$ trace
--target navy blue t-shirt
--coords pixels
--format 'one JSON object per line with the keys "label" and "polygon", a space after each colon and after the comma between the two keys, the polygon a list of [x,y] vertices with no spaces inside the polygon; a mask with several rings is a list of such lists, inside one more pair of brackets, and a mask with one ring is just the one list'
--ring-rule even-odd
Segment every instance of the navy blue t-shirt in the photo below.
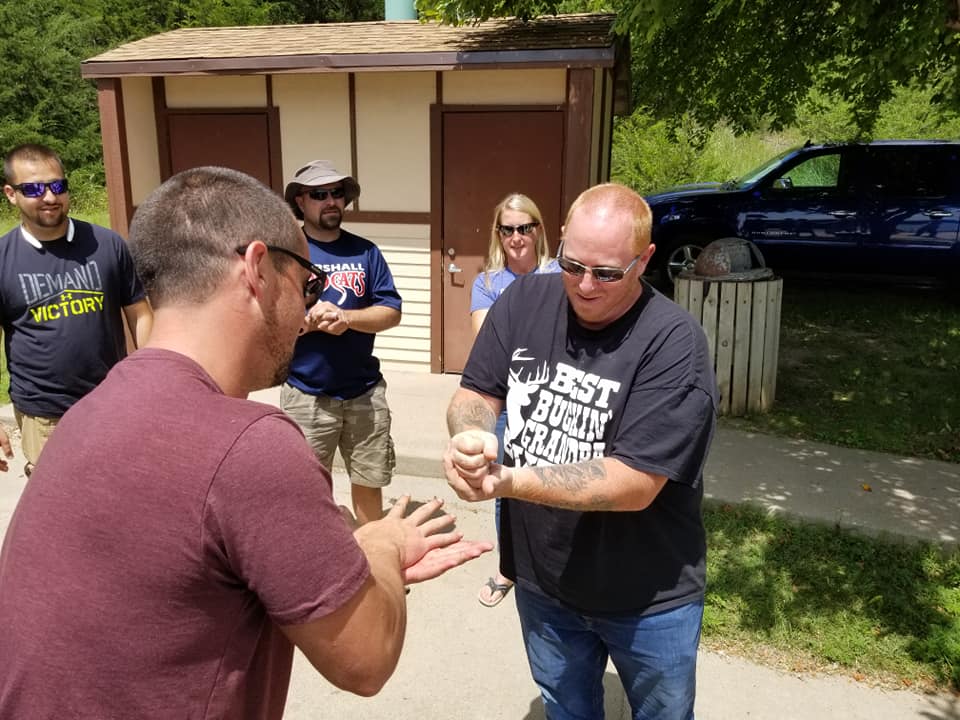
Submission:
{"label": "navy blue t-shirt", "polygon": [[705,534],[701,513],[703,468],[715,425],[716,386],[706,338],[695,319],[646,283],[640,299],[620,318],[598,332],[581,327],[571,310],[560,275],[528,275],[519,278],[491,309],[476,340],[461,381],[464,387],[505,400],[507,423],[504,439],[505,464],[512,466],[567,464],[603,457],[613,458],[636,470],[668,477],[668,482],[646,510],[631,512],[580,512],[505,498],[501,510],[501,570],[521,585],[546,594],[582,612],[597,614],[660,612],[701,598],[705,583]]}
{"label": "navy blue t-shirt", "polygon": [[111,230],[82,221],[72,220],[74,231],[72,241],[64,238],[42,243],[39,250],[26,240],[19,225],[0,239],[0,309],[10,376],[10,397],[15,407],[25,414],[43,417],[59,417],[100,382],[112,366],[127,354],[121,309],[145,298],[145,291],[135,271],[133,260],[123,239]]}
{"label": "navy blue t-shirt", "polygon": [[[350,329],[338,336],[323,332],[312,332],[300,336],[297,341],[288,379],[290,384],[311,395],[324,395],[339,399],[352,399],[365,393],[381,379],[379,360],[373,354],[375,335]],[[319,300],[330,302],[345,310],[381,305],[401,310],[401,298],[395,287],[391,272],[378,247],[368,240],[341,229],[338,240],[324,243],[308,238],[311,261],[327,272],[327,281]]]}

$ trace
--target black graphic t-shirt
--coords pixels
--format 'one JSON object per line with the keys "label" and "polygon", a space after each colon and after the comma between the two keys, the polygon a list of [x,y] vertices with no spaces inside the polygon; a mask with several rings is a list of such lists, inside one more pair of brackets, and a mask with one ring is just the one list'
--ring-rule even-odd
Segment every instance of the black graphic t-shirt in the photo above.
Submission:
{"label": "black graphic t-shirt", "polygon": [[462,378],[463,387],[504,399],[507,418],[504,447],[507,466],[564,464],[612,456],[635,470],[666,476],[669,480],[648,509],[634,512],[578,512],[506,498],[501,511],[501,563],[504,574],[531,589],[545,593],[578,610],[598,614],[664,611],[701,597],[705,582],[705,534],[701,513],[703,467],[715,426],[716,384],[703,330],[690,315],[647,284],[638,302],[618,320],[598,332],[581,327],[570,309],[560,275],[530,275],[519,278],[494,304],[476,340]]}
{"label": "black graphic t-shirt", "polygon": [[107,229],[72,219],[74,231],[71,241],[65,238],[43,243],[37,249],[25,239],[19,226],[0,238],[0,311],[10,374],[10,397],[15,407],[26,414],[44,417],[60,417],[78,400],[94,388],[127,352],[121,309],[143,299],[145,294],[126,244],[119,235]]}

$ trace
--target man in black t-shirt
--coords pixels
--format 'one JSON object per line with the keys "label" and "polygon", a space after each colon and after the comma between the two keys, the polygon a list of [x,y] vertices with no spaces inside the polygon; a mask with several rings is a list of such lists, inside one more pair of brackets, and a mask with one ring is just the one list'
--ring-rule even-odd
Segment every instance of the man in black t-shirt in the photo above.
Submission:
{"label": "man in black t-shirt", "polygon": [[[9,202],[19,210],[21,224],[0,238],[0,313],[10,380],[10,394],[22,439],[26,474],[30,474],[46,441],[62,415],[105,377],[110,368],[126,355],[125,318],[137,348],[147,340],[152,326],[152,312],[124,240],[112,230],[69,218],[70,196],[62,161],[52,149],[41,145],[23,144],[10,151],[4,161],[4,192]],[[0,470],[5,471],[12,452],[7,432],[0,426]]]}
{"label": "man in black t-shirt", "polygon": [[[624,186],[608,184],[589,189],[574,202],[567,216],[557,257],[563,273],[519,278],[492,307],[473,348],[459,388],[447,412],[452,438],[444,459],[447,480],[461,498],[473,501],[502,497],[501,571],[517,583],[517,604],[530,665],[550,719],[603,717],[603,674],[608,658],[615,664],[636,717],[681,720],[693,718],[696,661],[703,607],[705,576],[705,533],[701,517],[702,471],[714,430],[717,393],[708,347],[702,329],[691,316],[643,281],[642,274],[656,248],[650,243],[651,214],[643,198]],[[505,406],[504,465],[496,464],[495,418]]]}

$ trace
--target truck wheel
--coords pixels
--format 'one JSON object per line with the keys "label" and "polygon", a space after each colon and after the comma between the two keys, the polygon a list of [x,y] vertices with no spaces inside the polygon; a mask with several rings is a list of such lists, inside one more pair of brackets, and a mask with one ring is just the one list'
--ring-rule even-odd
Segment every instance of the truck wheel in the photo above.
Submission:
{"label": "truck wheel", "polygon": [[[682,271],[693,270],[696,260],[703,248],[707,245],[708,241],[701,239],[682,239],[667,246],[657,265],[662,283],[672,287],[675,279]],[[660,255],[662,249],[658,247],[655,255]]]}

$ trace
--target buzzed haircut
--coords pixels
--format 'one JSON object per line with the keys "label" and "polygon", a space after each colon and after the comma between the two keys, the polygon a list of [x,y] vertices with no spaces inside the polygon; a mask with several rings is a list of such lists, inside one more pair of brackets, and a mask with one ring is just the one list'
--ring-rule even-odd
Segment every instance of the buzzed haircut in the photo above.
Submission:
{"label": "buzzed haircut", "polygon": [[632,247],[635,254],[642,254],[651,243],[652,223],[652,213],[647,203],[641,195],[627,186],[616,183],[603,183],[587,189],[576,198],[568,211],[564,225],[569,225],[574,213],[584,207],[606,206],[611,212],[621,212],[629,214],[632,222]]}
{"label": "buzzed haircut", "polygon": [[285,201],[255,178],[238,171],[222,167],[204,166],[182,171],[159,186],[138,208],[133,218],[128,242],[138,271],[153,305],[158,308],[167,303],[199,303],[208,299],[222,283],[237,249],[257,240],[291,250],[298,250],[303,234]]}
{"label": "buzzed haircut", "polygon": [[44,145],[33,143],[27,143],[16,146],[8,152],[4,159],[3,170],[5,182],[9,184],[14,184],[16,179],[14,175],[14,163],[18,161],[55,161],[59,166],[61,175],[65,175],[64,165],[58,154],[52,149]]}

